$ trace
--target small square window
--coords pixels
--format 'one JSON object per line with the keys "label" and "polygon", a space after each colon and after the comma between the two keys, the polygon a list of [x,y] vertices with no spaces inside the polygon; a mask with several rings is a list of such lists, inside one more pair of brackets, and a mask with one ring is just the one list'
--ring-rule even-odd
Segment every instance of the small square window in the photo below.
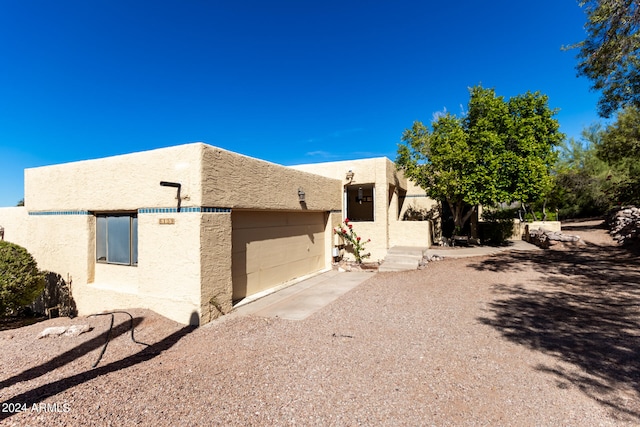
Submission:
{"label": "small square window", "polygon": [[138,223],[137,215],[131,214],[98,214],[96,217],[96,260],[99,262],[124,265],[137,265],[138,261],[138,241],[137,237]]}
{"label": "small square window", "polygon": [[355,185],[347,186],[345,190],[347,217],[352,221],[374,221],[374,200],[375,188],[373,184],[365,184],[361,185]]}

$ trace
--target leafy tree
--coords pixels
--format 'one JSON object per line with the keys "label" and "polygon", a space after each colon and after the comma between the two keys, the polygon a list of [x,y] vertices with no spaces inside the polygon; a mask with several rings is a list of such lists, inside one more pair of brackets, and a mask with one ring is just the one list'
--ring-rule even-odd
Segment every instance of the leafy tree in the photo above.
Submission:
{"label": "leafy tree", "polygon": [[560,217],[567,218],[597,216],[603,214],[610,207],[606,192],[610,184],[611,169],[608,164],[596,156],[596,150],[601,141],[603,132],[600,125],[596,124],[582,131],[581,142],[572,138],[560,145],[559,156],[555,169],[554,178],[554,186],[549,196],[549,204],[558,209]]}
{"label": "leafy tree", "polygon": [[610,180],[614,186],[611,193],[614,202],[621,204],[640,204],[640,111],[638,107],[629,106],[618,113],[616,121],[608,126],[602,134],[602,139],[597,148],[597,156],[612,166],[613,172]]}
{"label": "leafy tree", "polygon": [[[538,93],[534,94],[528,93],[511,98],[508,103],[510,123],[504,157],[508,160],[504,163],[507,188],[506,200],[520,201],[523,205],[533,202],[542,201],[542,211],[546,214],[545,210],[547,197],[553,186],[553,179],[549,172],[555,163],[557,154],[554,148],[564,139],[564,135],[559,132],[559,124],[553,117],[556,112],[548,107],[548,98]],[[532,214],[536,220],[534,208]]]}
{"label": "leafy tree", "polygon": [[447,113],[438,116],[431,124],[431,130],[418,121],[414,122],[413,127],[404,131],[395,164],[410,178],[426,190],[430,197],[447,202],[453,214],[456,231],[461,230],[478,204],[490,205],[499,202],[515,201],[530,202],[538,199],[552,187],[548,171],[555,161],[554,147],[564,138],[554,117],[555,111],[549,109],[547,97],[538,93],[528,93],[514,97],[507,101],[496,95],[494,90],[477,86],[470,89],[470,99],[466,114],[463,118]]}
{"label": "leafy tree", "polygon": [[637,67],[640,62],[640,39],[638,33],[640,22],[640,7],[637,0],[579,0],[580,6],[585,8],[587,19],[586,26],[587,37],[584,41],[569,47],[581,49],[577,56],[579,62],[577,66],[578,74],[585,76],[593,82],[593,89],[602,91],[602,96],[599,102],[599,114],[604,117],[609,117],[620,108],[626,105],[640,106],[640,74]]}
{"label": "leafy tree", "polygon": [[0,241],[0,315],[5,315],[21,307],[29,304],[42,292],[45,282],[44,275],[38,270],[36,262],[26,249],[18,245],[4,241]]}

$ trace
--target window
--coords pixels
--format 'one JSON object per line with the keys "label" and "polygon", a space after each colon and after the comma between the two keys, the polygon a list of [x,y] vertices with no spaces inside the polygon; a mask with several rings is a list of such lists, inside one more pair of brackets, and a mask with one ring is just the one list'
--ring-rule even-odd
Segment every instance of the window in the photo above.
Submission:
{"label": "window", "polygon": [[138,265],[138,217],[134,214],[101,214],[96,216],[96,258],[98,262],[126,265]]}
{"label": "window", "polygon": [[362,185],[355,185],[347,186],[345,190],[347,217],[353,221],[374,221],[374,184],[364,184]]}

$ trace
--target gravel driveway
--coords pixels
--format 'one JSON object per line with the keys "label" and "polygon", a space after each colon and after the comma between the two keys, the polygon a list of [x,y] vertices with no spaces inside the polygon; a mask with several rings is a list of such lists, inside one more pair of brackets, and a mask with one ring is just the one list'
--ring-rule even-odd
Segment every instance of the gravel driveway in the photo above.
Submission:
{"label": "gravel driveway", "polygon": [[[151,346],[135,344],[127,332],[128,317],[118,315],[112,341],[97,368],[90,368],[99,356],[109,323],[108,317],[51,320],[23,328],[0,332],[0,425],[187,426],[227,425],[395,426],[450,425],[579,426],[640,425],[640,270],[638,254],[614,246],[610,238],[592,222],[572,225],[575,233],[582,235],[589,245],[575,249],[504,253],[493,256],[430,262],[424,270],[378,274],[303,321],[231,315],[193,331],[146,310],[133,310],[136,339]],[[35,338],[46,326],[88,324],[95,329],[77,337]]]}

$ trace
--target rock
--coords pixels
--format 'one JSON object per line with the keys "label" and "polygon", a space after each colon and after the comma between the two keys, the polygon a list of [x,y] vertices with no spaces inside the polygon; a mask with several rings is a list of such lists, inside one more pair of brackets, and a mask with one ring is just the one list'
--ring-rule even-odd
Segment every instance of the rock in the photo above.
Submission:
{"label": "rock", "polygon": [[64,332],[64,336],[75,337],[80,335],[80,334],[88,332],[92,330],[93,328],[88,325],[71,325],[71,326],[67,328],[66,332]]}
{"label": "rock", "polygon": [[63,326],[49,327],[44,329],[38,336],[38,338],[57,337],[62,335],[68,337],[74,337],[78,336],[83,333],[91,331],[93,328],[88,325],[72,325],[70,326]]}
{"label": "rock", "polygon": [[44,329],[38,336],[38,338],[54,337],[59,336],[66,332],[67,328],[66,326],[60,326],[56,327],[49,327]]}
{"label": "rock", "polygon": [[570,235],[555,231],[551,231],[542,228],[530,231],[528,241],[544,249],[554,246],[561,246],[562,243],[576,243],[581,242],[580,236]]}
{"label": "rock", "polygon": [[614,240],[621,244],[640,243],[640,208],[633,206],[625,206],[609,212],[605,221],[609,229],[610,234]]}

